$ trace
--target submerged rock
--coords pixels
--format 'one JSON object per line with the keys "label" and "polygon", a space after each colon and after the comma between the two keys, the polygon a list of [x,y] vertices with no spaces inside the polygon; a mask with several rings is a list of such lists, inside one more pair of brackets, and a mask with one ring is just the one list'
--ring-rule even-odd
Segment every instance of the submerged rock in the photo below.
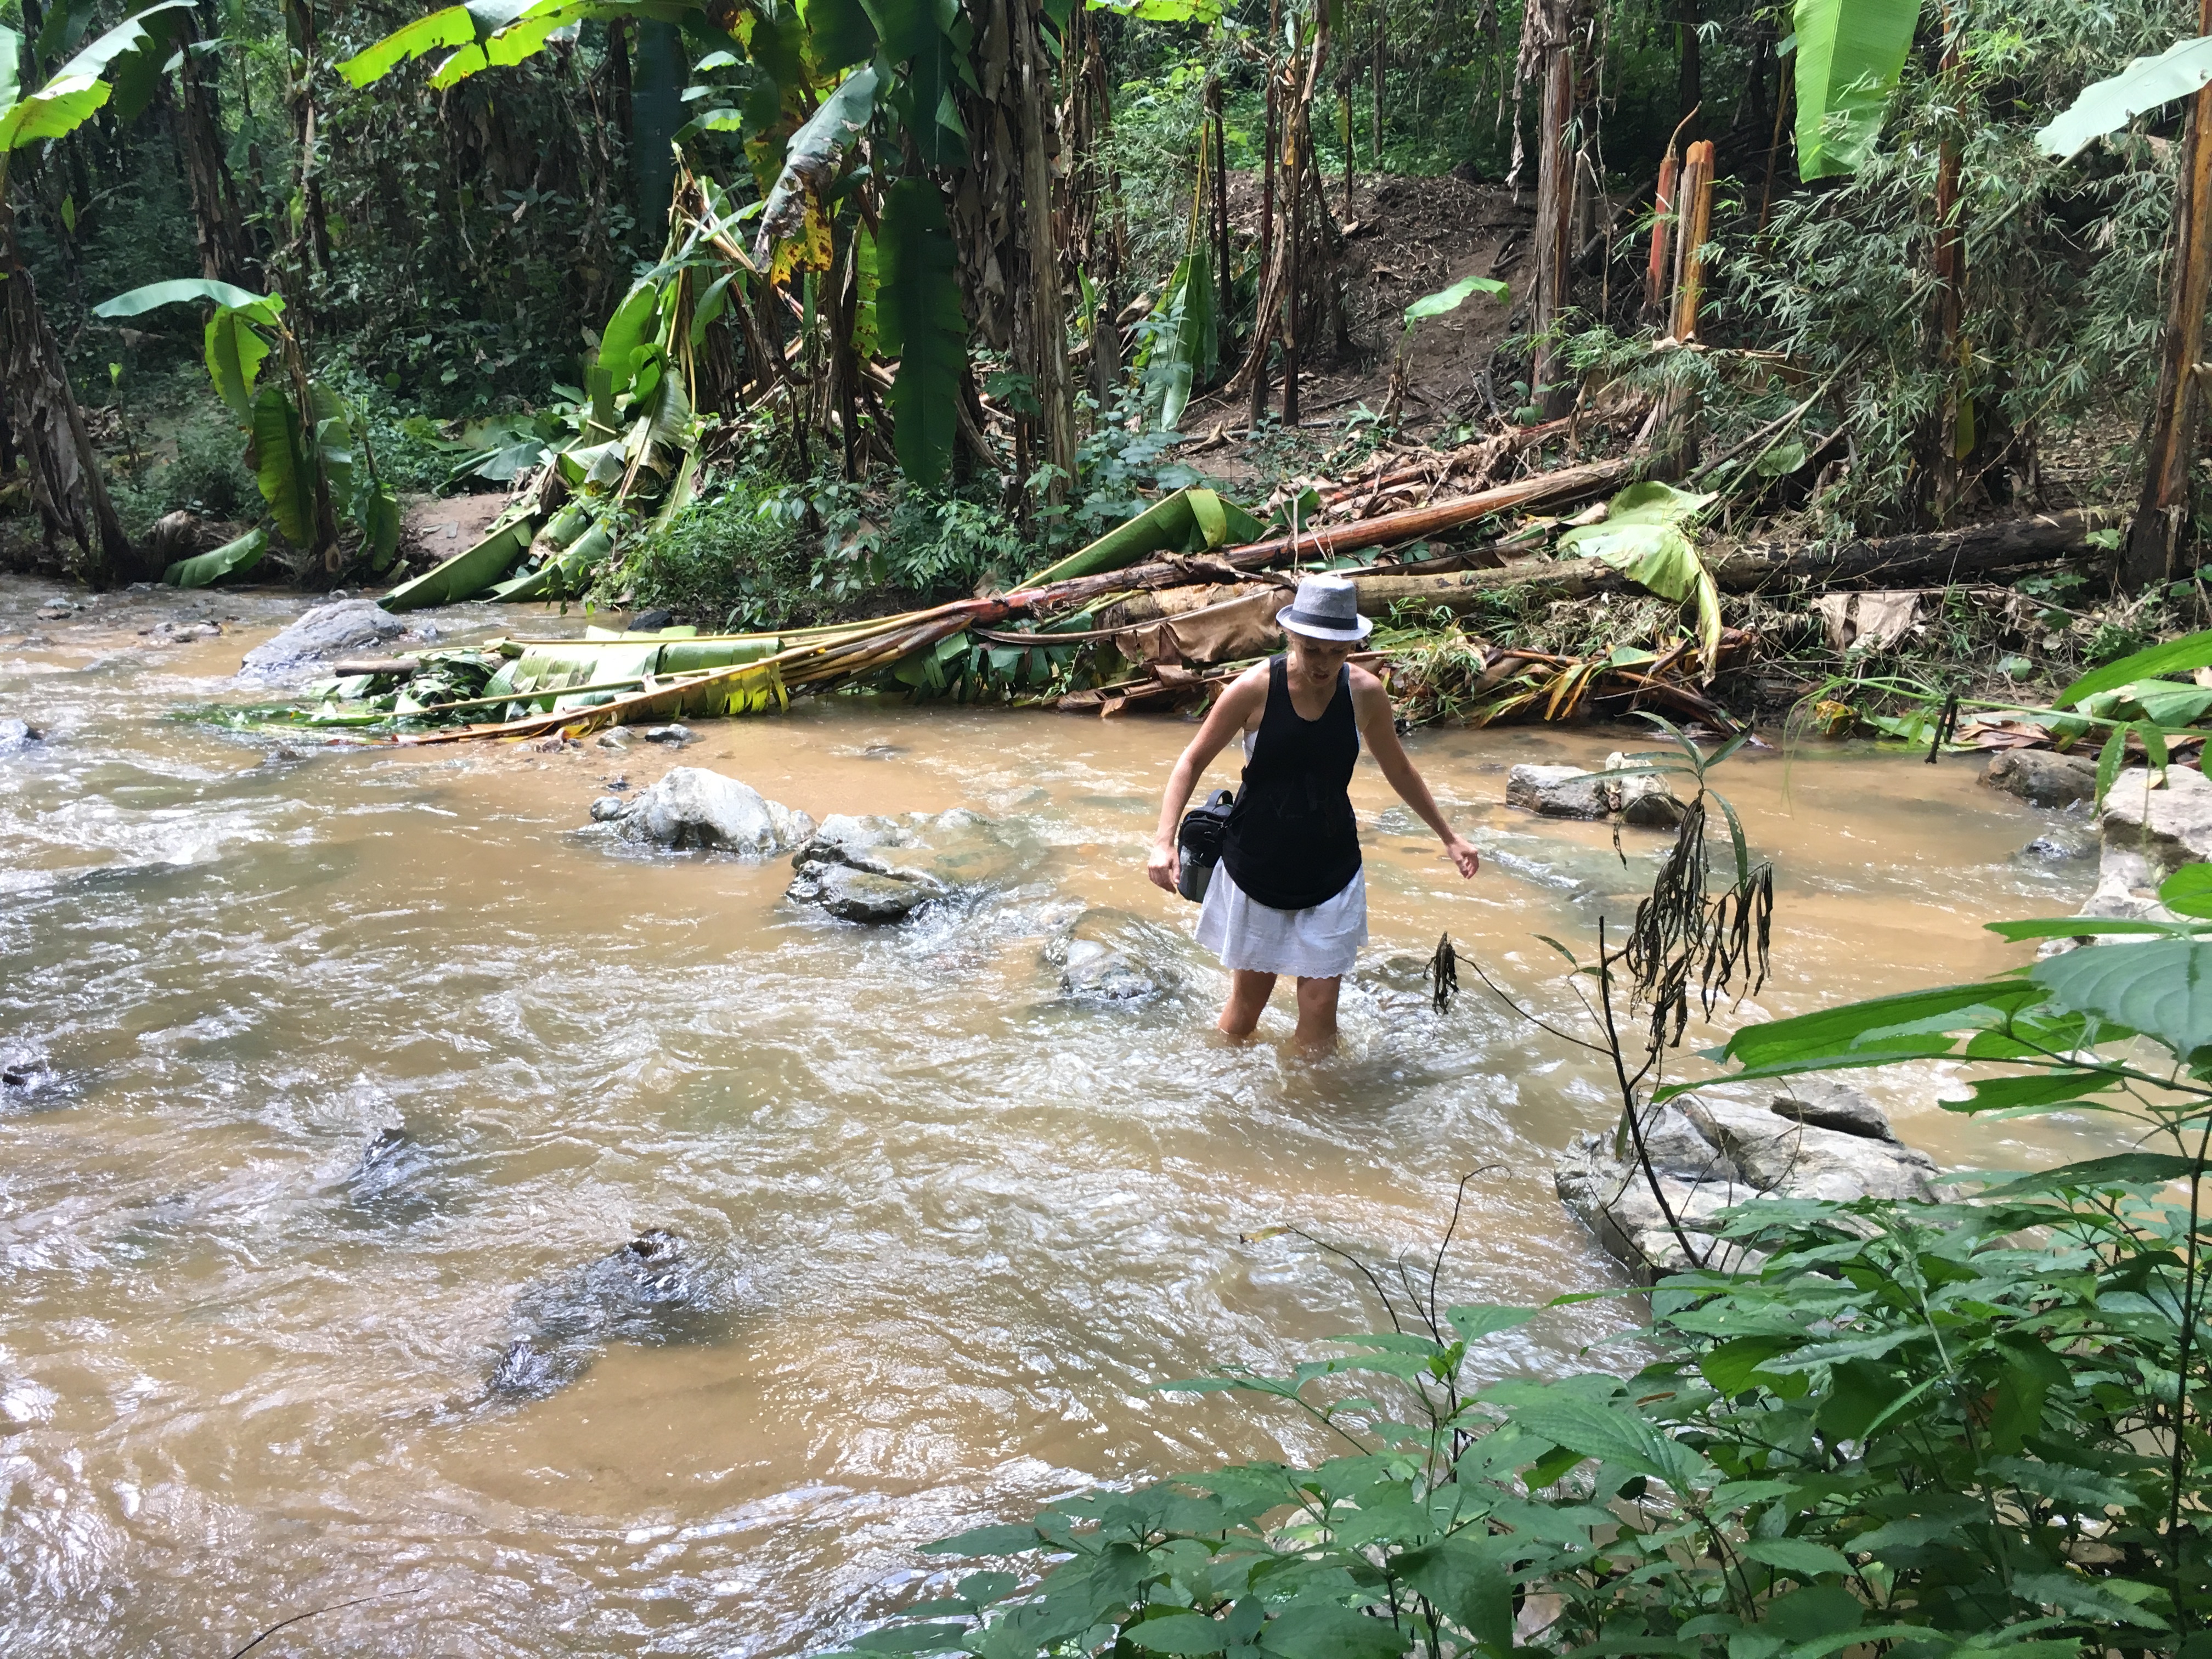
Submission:
{"label": "submerged rock", "polygon": [[1647,773],[1611,779],[1603,774],[1620,771],[1635,763],[1617,751],[1608,757],[1603,769],[1595,773],[1582,768],[1525,763],[1513,766],[1508,779],[1506,802],[1546,816],[1594,820],[1619,814],[1625,823],[1645,828],[1673,829],[1680,823],[1685,810],[1660,775]]}
{"label": "submerged rock", "polygon": [[1026,861],[1026,852],[991,821],[967,809],[955,809],[933,817],[918,814],[906,819],[837,814],[824,819],[793,860],[796,873],[786,896],[797,902],[816,904],[842,919],[868,923],[897,921],[925,903],[964,890],[1000,884],[1016,873]]}
{"label": "submerged rock", "polygon": [[817,825],[810,815],[768,799],[741,781],[704,769],[679,766],[629,801],[605,796],[592,805],[592,816],[625,838],[676,848],[720,848],[753,857],[772,856],[799,845],[814,834]]}
{"label": "submerged rock", "polygon": [[1042,953],[1048,966],[1058,969],[1060,992],[1080,1001],[1131,1003],[1147,1000],[1180,984],[1180,974],[1165,959],[1174,947],[1162,930],[1124,910],[1091,907],[1060,924],[1049,936]]}
{"label": "submerged rock", "polygon": [[2014,856],[2019,860],[2043,863],[2061,863],[2097,856],[2101,841],[2094,828],[2086,823],[2064,823],[2054,827],[2028,842]]}
{"label": "submerged rock", "polygon": [[549,1394],[581,1374],[609,1342],[660,1343],[711,1340],[723,1335],[735,1303],[735,1278],[726,1261],[666,1230],[653,1229],[576,1272],[529,1287],[518,1298],[514,1310],[522,1332],[508,1345],[488,1383],[493,1393],[535,1398]]}
{"label": "submerged rock", "polygon": [[2112,785],[2098,821],[2101,843],[2099,881],[2095,891],[2079,913],[2088,917],[2172,920],[2155,896],[2160,884],[2185,865],[2212,860],[2212,785],[2198,772],[2178,767],[2168,768],[2163,785],[2153,787],[2154,774],[2143,767],[2122,771]]}
{"label": "submerged rock", "polygon": [[[1936,1165],[1924,1153],[1899,1143],[1881,1109],[1855,1090],[1820,1079],[1798,1079],[1762,1104],[1745,1101],[1733,1085],[1722,1085],[1663,1107],[1648,1109],[1638,1126],[1669,1209],[1705,1264],[1723,1270],[1755,1266],[1755,1255],[1711,1239],[1709,1218],[1723,1208],[1767,1196],[1846,1201],[1866,1196],[1923,1200],[1932,1198]],[[1624,1125],[1612,1135],[1586,1134],[1573,1143],[1554,1167],[1558,1195],[1607,1249],[1644,1284],[1693,1265],[1653,1194]]]}
{"label": "submerged rock", "polygon": [[329,602],[312,609],[274,638],[245,653],[239,678],[248,680],[275,681],[310,678],[331,659],[384,643],[410,632],[409,624],[369,599]]}
{"label": "submerged rock", "polygon": [[26,747],[43,740],[44,732],[21,719],[11,718],[0,720],[0,753]]}
{"label": "submerged rock", "polygon": [[350,1202],[367,1215],[386,1222],[413,1219],[428,1213],[432,1206],[422,1185],[434,1170],[431,1160],[423,1147],[402,1128],[392,1127],[379,1131],[367,1144],[357,1164],[344,1179]]}
{"label": "submerged rock", "polygon": [[641,734],[646,741],[679,747],[696,740],[696,735],[687,726],[678,722],[646,728]]}
{"label": "submerged rock", "polygon": [[2017,749],[2000,751],[1990,759],[1979,777],[1982,783],[2040,807],[2062,807],[2095,798],[2097,764],[2089,757],[2042,750]]}

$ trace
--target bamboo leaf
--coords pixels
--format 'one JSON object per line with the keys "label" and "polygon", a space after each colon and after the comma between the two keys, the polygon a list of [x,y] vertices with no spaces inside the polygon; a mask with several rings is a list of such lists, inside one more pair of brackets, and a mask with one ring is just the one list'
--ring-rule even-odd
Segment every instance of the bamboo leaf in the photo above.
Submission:
{"label": "bamboo leaf", "polygon": [[2196,36],[2181,40],[2157,56],[2134,58],[2118,74],[2085,87],[2072,104],[2034,136],[2038,148],[2063,161],[2070,160],[2094,140],[2124,127],[2139,114],[2194,93],[2212,81],[2212,36]]}
{"label": "bamboo leaf", "polygon": [[1799,176],[1806,180],[1856,171],[1877,138],[1918,21],[1921,0],[1797,0],[1794,8]]}
{"label": "bamboo leaf", "polygon": [[957,412],[966,368],[966,325],[956,272],[956,253],[937,185],[926,178],[899,179],[885,191],[878,244],[883,272],[877,298],[877,325],[882,349],[901,361],[889,398],[896,425],[895,445],[902,471],[910,481],[927,485],[941,479],[950,462],[957,430]]}

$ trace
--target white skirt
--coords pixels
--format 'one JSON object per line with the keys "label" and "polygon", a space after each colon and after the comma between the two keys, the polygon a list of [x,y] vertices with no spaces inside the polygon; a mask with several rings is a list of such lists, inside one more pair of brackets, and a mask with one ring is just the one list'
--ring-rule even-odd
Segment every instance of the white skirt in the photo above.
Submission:
{"label": "white skirt", "polygon": [[1336,978],[1351,970],[1368,938],[1364,867],[1339,893],[1322,904],[1295,911],[1279,909],[1255,902],[1237,886],[1224,863],[1215,866],[1202,905],[1195,935],[1200,945],[1218,953],[1224,968],[1312,978]]}

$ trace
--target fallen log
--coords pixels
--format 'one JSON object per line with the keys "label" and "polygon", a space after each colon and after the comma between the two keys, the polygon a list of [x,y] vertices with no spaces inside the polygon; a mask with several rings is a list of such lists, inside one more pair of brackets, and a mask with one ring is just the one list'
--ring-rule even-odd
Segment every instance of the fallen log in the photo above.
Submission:
{"label": "fallen log", "polygon": [[[1443,533],[1495,514],[1540,504],[1559,504],[1604,493],[1626,482],[1632,471],[1627,460],[1605,460],[1555,470],[1435,506],[1317,528],[1219,551],[1209,558],[1239,570],[1259,568],[1286,558],[1319,559]],[[1018,611],[1074,606],[1104,594],[1187,583],[1191,580],[1182,562],[1162,561],[1007,593],[1004,601]]]}

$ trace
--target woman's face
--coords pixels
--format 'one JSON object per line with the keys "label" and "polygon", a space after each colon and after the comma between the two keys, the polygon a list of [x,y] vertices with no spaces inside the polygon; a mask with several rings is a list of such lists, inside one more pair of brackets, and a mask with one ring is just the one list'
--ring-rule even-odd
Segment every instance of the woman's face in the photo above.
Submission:
{"label": "woman's face", "polygon": [[1356,647],[1355,642],[1316,641],[1287,630],[1289,674],[1313,686],[1332,682]]}

